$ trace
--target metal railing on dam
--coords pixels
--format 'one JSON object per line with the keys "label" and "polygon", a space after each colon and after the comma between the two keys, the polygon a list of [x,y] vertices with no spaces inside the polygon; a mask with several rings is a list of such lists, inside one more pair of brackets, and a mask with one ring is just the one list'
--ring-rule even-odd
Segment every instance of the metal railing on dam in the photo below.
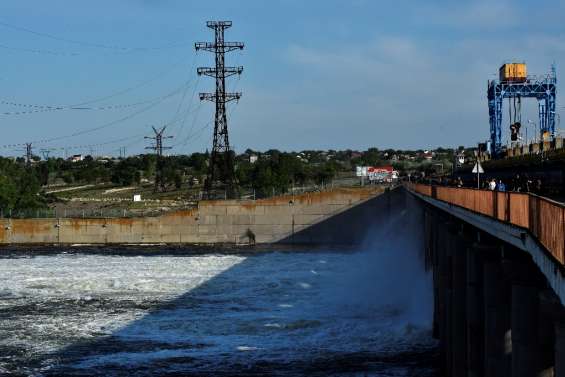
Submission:
{"label": "metal railing on dam", "polygon": [[447,203],[452,204],[511,225],[526,229],[534,236],[561,265],[565,265],[565,205],[533,194],[513,192],[504,192],[466,188],[460,188],[408,183],[405,187],[415,192]]}

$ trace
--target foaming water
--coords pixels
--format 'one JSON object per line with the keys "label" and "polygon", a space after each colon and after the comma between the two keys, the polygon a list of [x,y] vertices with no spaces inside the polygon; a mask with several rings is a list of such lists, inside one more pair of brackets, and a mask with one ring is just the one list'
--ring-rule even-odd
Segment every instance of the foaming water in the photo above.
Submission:
{"label": "foaming water", "polygon": [[381,240],[378,246],[373,241],[357,252],[269,252],[252,256],[232,255],[130,257],[94,255],[58,255],[0,259],[0,372],[27,375],[139,375],[235,375],[432,376],[436,345],[430,335],[431,313],[429,278],[423,271],[412,241],[390,242],[385,231],[373,234]]}

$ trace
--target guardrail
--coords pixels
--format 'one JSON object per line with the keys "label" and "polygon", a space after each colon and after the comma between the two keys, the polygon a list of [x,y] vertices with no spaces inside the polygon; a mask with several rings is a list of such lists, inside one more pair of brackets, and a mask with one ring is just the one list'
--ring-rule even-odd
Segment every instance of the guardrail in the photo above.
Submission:
{"label": "guardrail", "polygon": [[565,264],[565,205],[533,194],[513,192],[503,192],[465,188],[458,188],[409,183],[406,187],[411,190],[423,195],[449,203],[498,220],[513,225],[526,229],[546,248],[553,257],[563,265]]}

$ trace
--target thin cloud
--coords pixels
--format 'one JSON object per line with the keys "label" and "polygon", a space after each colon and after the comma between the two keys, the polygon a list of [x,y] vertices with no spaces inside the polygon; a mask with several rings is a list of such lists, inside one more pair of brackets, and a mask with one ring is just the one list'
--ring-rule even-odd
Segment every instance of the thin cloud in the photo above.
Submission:
{"label": "thin cloud", "polygon": [[480,0],[482,1],[462,2],[451,2],[448,4],[430,6],[426,5],[419,7],[416,13],[416,20],[435,27],[442,26],[456,29],[481,30],[494,30],[513,27],[519,25],[522,21],[523,17],[519,9],[514,3],[507,1],[495,1]]}

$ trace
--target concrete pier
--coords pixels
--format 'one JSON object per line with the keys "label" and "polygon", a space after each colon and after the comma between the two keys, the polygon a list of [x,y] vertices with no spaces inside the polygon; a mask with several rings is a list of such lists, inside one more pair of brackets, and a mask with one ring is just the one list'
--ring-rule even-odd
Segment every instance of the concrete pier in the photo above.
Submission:
{"label": "concrete pier", "polygon": [[511,317],[512,335],[512,377],[529,377],[536,376],[538,347],[537,340],[538,304],[538,291],[536,287],[516,284],[512,286],[512,313]]}
{"label": "concrete pier", "polygon": [[[504,312],[509,307],[506,305],[503,306],[499,300],[500,296],[502,282],[501,275],[502,272],[497,261],[485,261],[483,268],[484,273],[483,280],[483,286],[487,288],[484,293],[484,332],[485,336],[484,351],[484,373],[485,377],[496,377],[502,375],[506,375],[508,372],[504,370],[503,360],[505,355],[504,348],[506,329],[504,325]],[[509,300],[505,300],[504,304],[507,304]]]}
{"label": "concrete pier", "polygon": [[465,241],[460,237],[461,233],[457,230],[453,229],[450,233],[450,246],[453,250],[452,257],[452,293],[452,327],[451,325],[453,354],[452,361],[452,375],[465,376],[467,361],[467,356],[465,352],[460,352],[457,350],[465,350],[467,342],[467,332],[466,328],[467,318],[466,308],[467,292],[466,250],[467,248]]}
{"label": "concrete pier", "polygon": [[483,375],[482,371],[483,367],[483,354],[482,349],[484,342],[482,324],[482,300],[483,296],[482,287],[482,268],[479,256],[479,252],[475,246],[466,249],[467,275],[467,282],[466,286],[467,292],[466,309],[467,327],[467,347],[466,351],[467,357],[467,377],[478,377]]}
{"label": "concrete pier", "polygon": [[424,216],[425,242],[426,265],[432,270],[434,285],[434,334],[439,340],[443,376],[487,377],[565,377],[565,311],[562,303],[529,255],[524,252],[444,213],[428,208]]}
{"label": "concrete pier", "polygon": [[554,323],[555,337],[555,377],[565,377],[565,320],[561,320]]}

